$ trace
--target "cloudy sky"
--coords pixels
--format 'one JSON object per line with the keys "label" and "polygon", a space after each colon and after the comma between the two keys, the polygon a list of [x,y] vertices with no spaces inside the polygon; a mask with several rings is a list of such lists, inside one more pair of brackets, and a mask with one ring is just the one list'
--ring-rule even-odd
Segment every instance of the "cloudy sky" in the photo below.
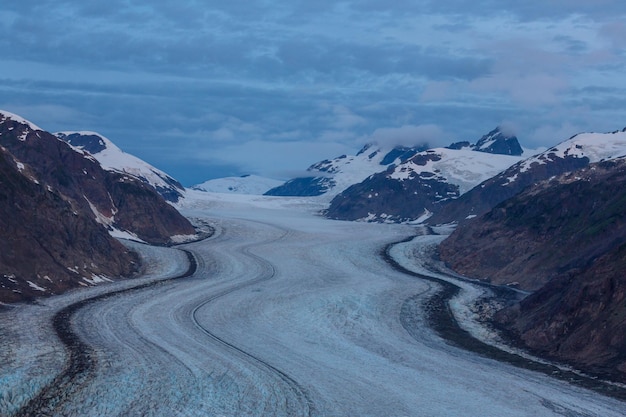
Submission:
{"label": "cloudy sky", "polygon": [[626,3],[622,0],[394,0],[329,1],[325,0],[97,0],[22,0],[5,2],[0,7],[0,107],[25,117],[48,131],[91,130],[102,133],[126,151],[135,154],[190,185],[215,177],[253,173],[283,179],[319,160],[357,151],[364,143],[374,140],[411,144],[423,142],[439,145],[461,140],[475,141],[498,124],[513,130],[525,147],[549,146],[581,131],[610,131],[626,127]]}

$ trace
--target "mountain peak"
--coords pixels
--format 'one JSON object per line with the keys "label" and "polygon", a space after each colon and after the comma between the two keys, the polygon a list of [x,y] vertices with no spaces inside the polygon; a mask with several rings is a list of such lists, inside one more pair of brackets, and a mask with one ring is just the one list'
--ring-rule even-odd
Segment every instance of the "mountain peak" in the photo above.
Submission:
{"label": "mountain peak", "polygon": [[504,133],[502,128],[499,126],[479,139],[473,147],[474,150],[484,152],[496,154],[511,155],[519,156],[523,154],[523,150],[520,145],[516,136]]}

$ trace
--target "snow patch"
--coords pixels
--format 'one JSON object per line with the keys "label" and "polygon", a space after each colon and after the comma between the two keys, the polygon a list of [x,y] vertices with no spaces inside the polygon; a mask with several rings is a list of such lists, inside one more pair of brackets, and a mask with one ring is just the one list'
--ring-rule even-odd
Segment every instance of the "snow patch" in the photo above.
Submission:
{"label": "snow patch", "polygon": [[83,195],[83,196],[88,203],[93,213],[94,213],[96,222],[105,226],[108,228],[111,228],[114,222],[114,218],[115,212],[113,209],[113,215],[109,217],[99,211],[98,209],[95,205],[91,203],[87,197]]}
{"label": "snow patch", "polygon": [[92,274],[92,278],[84,277],[82,279],[91,285],[96,285],[102,283],[108,282],[112,282],[114,281],[110,279],[105,276],[101,275]]}
{"label": "snow patch", "polygon": [[170,237],[171,242],[177,244],[189,242],[197,239],[197,237],[194,233],[190,235],[174,235]]}
{"label": "snow patch", "polygon": [[109,229],[109,234],[113,237],[120,239],[124,239],[133,241],[141,243],[147,243],[141,239],[135,234],[131,232],[119,229],[116,228],[111,226]]}
{"label": "snow patch", "polygon": [[44,288],[36,284],[31,281],[27,281],[27,282],[32,289],[43,292],[47,292],[47,289]]}
{"label": "snow patch", "polygon": [[273,188],[283,185],[284,181],[253,175],[246,175],[246,176],[218,178],[206,181],[190,188],[197,190],[208,192],[246,194],[261,195]]}

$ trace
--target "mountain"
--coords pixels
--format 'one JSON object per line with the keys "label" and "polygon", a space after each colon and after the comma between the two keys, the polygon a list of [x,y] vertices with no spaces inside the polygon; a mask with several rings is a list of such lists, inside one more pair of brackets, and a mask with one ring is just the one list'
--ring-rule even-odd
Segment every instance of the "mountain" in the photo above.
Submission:
{"label": "mountain", "polygon": [[483,137],[474,146],[467,142],[458,142],[446,148],[436,148],[415,153],[405,160],[391,165],[384,171],[371,175],[361,182],[350,186],[332,200],[326,214],[330,219],[405,222],[425,220],[444,202],[457,198],[479,183],[497,174],[520,160],[521,148],[515,136],[506,136],[498,128]]}
{"label": "mountain", "polygon": [[156,189],[167,201],[175,203],[184,195],[184,187],[176,180],[162,171],[140,159],[123,151],[107,138],[94,132],[60,132],[55,135],[69,144],[73,149],[81,154],[85,152],[94,157],[105,170],[113,171],[121,173],[133,175]]}
{"label": "mountain", "polygon": [[[53,181],[44,181],[36,167],[25,161],[36,162],[29,155],[29,143],[36,145],[46,141],[57,140],[31,123],[7,112],[0,112],[0,302],[16,302],[59,293],[78,286],[93,285],[107,280],[111,277],[130,277],[139,269],[139,259],[114,238],[95,219],[92,214],[88,215],[62,193]],[[21,159],[17,159],[7,148],[18,148],[20,143],[24,145]]]}
{"label": "mountain", "polygon": [[[606,136],[594,136],[593,141],[603,143],[601,153],[589,152],[583,158],[607,160],[590,164],[583,168],[533,184],[517,195],[501,203],[484,215],[463,223],[439,247],[440,257],[453,269],[467,276],[484,279],[496,284],[514,285],[533,293],[519,303],[498,312],[495,319],[529,348],[543,355],[573,364],[589,372],[613,376],[626,383],[626,238],[626,158],[612,158],[621,150],[612,145],[620,135],[616,133],[607,144]],[[561,146],[550,152],[554,155],[564,155],[560,150],[569,149],[581,156],[590,137],[580,136],[573,143],[573,148]]]}
{"label": "mountain", "polygon": [[292,179],[277,187],[270,189],[264,195],[279,196],[315,196],[326,195],[329,199],[341,192],[351,185],[362,181],[369,176],[377,172],[383,171],[392,164],[399,163],[408,159],[424,148],[419,146],[415,147],[406,147],[402,146],[392,147],[380,146],[376,144],[366,144],[355,156],[342,155],[331,160],[325,160],[312,165],[307,170],[310,175]]}
{"label": "mountain", "polygon": [[434,215],[427,220],[429,224],[441,224],[459,221],[484,214],[499,203],[517,194],[527,187],[539,181],[584,167],[591,163],[626,155],[626,130],[609,133],[581,133],[541,153],[521,161],[477,186],[457,199],[443,202],[435,211]]}
{"label": "mountain", "polygon": [[234,193],[241,194],[262,195],[271,189],[282,185],[283,181],[263,177],[255,175],[245,175],[237,177],[229,177],[213,179],[190,187],[196,190],[217,193]]}
{"label": "mountain", "polygon": [[120,172],[103,169],[98,161],[88,153],[75,151],[65,142],[48,132],[38,129],[33,129],[33,125],[16,116],[19,121],[14,120],[10,113],[4,112],[0,124],[0,143],[19,162],[29,166],[36,180],[57,192],[70,202],[76,211],[90,215],[111,230],[138,238],[149,243],[160,244],[168,244],[174,235],[193,235],[195,231],[191,224],[160,196],[154,188],[134,176]]}

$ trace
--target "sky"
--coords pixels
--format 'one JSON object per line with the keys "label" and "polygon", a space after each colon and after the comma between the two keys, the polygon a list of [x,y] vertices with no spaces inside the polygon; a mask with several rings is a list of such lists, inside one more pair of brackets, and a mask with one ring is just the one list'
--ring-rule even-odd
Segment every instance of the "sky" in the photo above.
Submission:
{"label": "sky", "polygon": [[296,0],[155,0],[149,1],[128,0],[21,0],[0,5],[0,108],[17,114],[50,131],[89,130],[101,133],[125,150],[160,168],[189,186],[216,177],[255,174],[280,179],[292,178],[317,161],[355,152],[371,141],[409,145],[428,143],[436,147],[463,140],[473,142],[500,124],[516,134],[525,148],[549,147],[579,132],[616,130],[626,127],[626,3],[622,0],[474,0],[364,0],[360,1]]}

